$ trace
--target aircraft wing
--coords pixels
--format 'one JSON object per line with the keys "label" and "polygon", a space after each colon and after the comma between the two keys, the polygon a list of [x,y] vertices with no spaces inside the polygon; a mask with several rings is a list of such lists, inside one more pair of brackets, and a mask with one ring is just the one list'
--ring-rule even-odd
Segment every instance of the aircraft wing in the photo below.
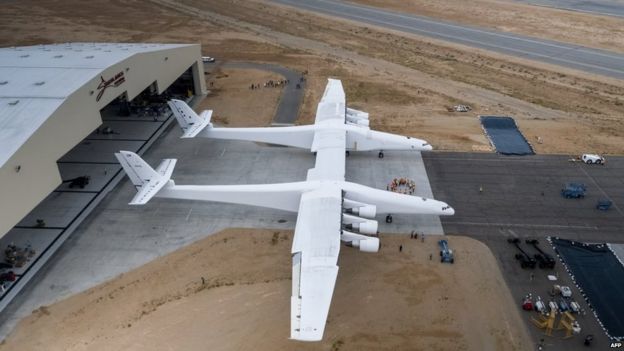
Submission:
{"label": "aircraft wing", "polygon": [[330,120],[338,120],[345,124],[346,112],[346,99],[344,90],[341,81],[336,79],[328,79],[328,83],[320,102],[317,107],[315,124],[319,124],[319,122]]}
{"label": "aircraft wing", "polygon": [[341,191],[339,187],[330,186],[304,193],[301,198],[292,251],[292,285],[291,308],[291,338],[303,341],[318,341],[322,339],[330,306],[338,270],[337,262],[340,246],[341,216]]}

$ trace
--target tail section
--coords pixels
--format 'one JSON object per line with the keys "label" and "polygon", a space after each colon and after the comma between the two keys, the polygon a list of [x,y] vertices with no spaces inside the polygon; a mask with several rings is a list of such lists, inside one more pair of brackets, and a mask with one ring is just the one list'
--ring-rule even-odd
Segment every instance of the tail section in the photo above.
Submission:
{"label": "tail section", "polygon": [[164,186],[168,184],[177,160],[175,159],[164,159],[155,171],[151,167],[135,153],[127,151],[121,151],[115,154],[121,165],[138,191],[135,196],[129,204],[132,205],[141,205],[146,203],[160,191]]}
{"label": "tail section", "polygon": [[193,138],[206,127],[211,128],[212,126],[211,122],[212,110],[203,111],[199,116],[190,108],[186,102],[179,100],[173,99],[167,102],[183,131],[183,134],[181,138]]}

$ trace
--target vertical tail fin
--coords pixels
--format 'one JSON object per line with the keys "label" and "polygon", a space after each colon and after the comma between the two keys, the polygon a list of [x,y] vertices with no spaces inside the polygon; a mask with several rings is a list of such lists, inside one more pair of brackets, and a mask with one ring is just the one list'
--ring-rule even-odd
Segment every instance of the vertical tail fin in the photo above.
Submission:
{"label": "vertical tail fin", "polygon": [[153,197],[166,185],[168,184],[177,160],[175,159],[164,159],[156,170],[151,167],[135,153],[127,151],[121,151],[115,154],[116,157],[134,185],[137,187],[138,192],[129,204],[132,205],[139,205],[147,203]]}
{"label": "vertical tail fin", "polygon": [[202,130],[207,127],[211,129],[212,125],[211,122],[212,110],[203,111],[199,117],[184,101],[173,99],[167,102],[183,131],[182,138],[190,138],[194,137]]}

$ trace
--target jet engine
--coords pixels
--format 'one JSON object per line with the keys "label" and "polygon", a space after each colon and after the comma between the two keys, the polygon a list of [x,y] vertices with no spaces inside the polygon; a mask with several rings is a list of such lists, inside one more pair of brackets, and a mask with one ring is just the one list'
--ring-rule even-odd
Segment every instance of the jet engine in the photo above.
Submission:
{"label": "jet engine", "polygon": [[375,253],[379,251],[380,243],[379,238],[370,237],[346,231],[342,231],[341,240],[349,246],[358,248],[362,252],[371,252]]}
{"label": "jet engine", "polygon": [[358,202],[347,199],[344,199],[343,204],[344,210],[345,208],[345,213],[353,214],[361,217],[370,218],[375,218],[376,214],[376,206]]}
{"label": "jet engine", "polygon": [[362,222],[351,223],[345,225],[345,229],[351,230],[355,230],[358,232],[365,234],[373,234],[371,235],[377,234],[378,226],[378,222],[373,220],[366,220],[364,218]]}
{"label": "jet engine", "polygon": [[351,117],[347,116],[346,118],[347,122],[355,125],[369,127],[369,120],[355,117]]}
{"label": "jet engine", "polygon": [[356,110],[355,109],[347,108],[346,115],[346,121],[349,123],[360,126],[367,127],[369,126],[369,114],[365,112]]}
{"label": "jet engine", "polygon": [[346,112],[346,116],[349,117],[355,118],[368,120],[369,119],[369,115],[367,112],[361,111],[347,107]]}

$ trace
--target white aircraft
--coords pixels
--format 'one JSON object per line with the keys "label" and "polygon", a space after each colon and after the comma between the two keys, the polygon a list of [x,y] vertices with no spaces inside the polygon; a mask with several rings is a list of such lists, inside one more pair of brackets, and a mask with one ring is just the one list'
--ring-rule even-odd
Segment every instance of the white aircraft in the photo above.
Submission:
{"label": "white aircraft", "polygon": [[371,235],[377,234],[378,224],[374,219],[377,213],[453,215],[455,210],[445,203],[431,199],[395,193],[345,181],[345,151],[348,131],[330,126],[343,124],[345,117],[345,102],[341,84],[330,81],[317,110],[316,123],[310,149],[317,153],[315,167],[309,170],[306,181],[276,184],[238,185],[176,185],[171,178],[176,159],[164,159],[155,171],[137,155],[127,151],[120,151],[116,156],[138,191],[130,203],[132,205],[143,205],[153,197],[211,201],[259,206],[298,213],[292,249],[291,338],[304,341],[320,341],[323,335],[338,271],[337,262],[341,241],[364,252],[378,252],[380,239]]}
{"label": "white aircraft", "polygon": [[[405,150],[428,151],[433,148],[424,140],[371,130],[369,126],[368,113],[345,107],[345,94],[340,80],[329,79],[323,98],[336,102],[341,101],[341,109],[347,111],[340,114],[340,118],[335,118],[335,112],[321,110],[325,108],[332,110],[333,106],[319,104],[315,125],[280,127],[236,128],[215,128],[211,123],[212,110],[203,111],[199,116],[182,100],[170,100],[168,103],[183,131],[182,138],[191,138],[197,136],[218,139],[243,140],[275,144],[314,150],[314,141],[316,132],[329,129],[346,133],[345,147],[347,154],[351,151],[379,151],[379,159],[384,157],[383,150]],[[330,119],[331,123],[318,123],[326,120]]]}

